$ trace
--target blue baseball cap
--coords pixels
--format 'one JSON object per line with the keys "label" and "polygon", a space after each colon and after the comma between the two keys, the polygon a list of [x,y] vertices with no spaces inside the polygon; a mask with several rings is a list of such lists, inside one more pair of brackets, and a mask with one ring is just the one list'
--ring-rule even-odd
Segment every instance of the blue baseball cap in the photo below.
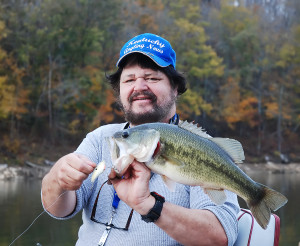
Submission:
{"label": "blue baseball cap", "polygon": [[150,58],[160,67],[166,67],[172,65],[175,69],[176,63],[176,53],[172,48],[170,43],[165,39],[157,35],[149,33],[145,33],[137,36],[128,41],[123,47],[120,52],[120,57],[116,65],[118,68],[123,58],[130,54],[135,53],[141,53]]}

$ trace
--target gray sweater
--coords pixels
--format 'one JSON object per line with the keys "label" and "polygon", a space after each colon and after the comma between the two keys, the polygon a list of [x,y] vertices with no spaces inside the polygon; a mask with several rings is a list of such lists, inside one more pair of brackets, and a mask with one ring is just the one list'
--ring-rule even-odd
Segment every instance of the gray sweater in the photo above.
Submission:
{"label": "gray sweater", "polygon": [[[115,132],[124,129],[125,123],[121,124],[111,124],[100,127],[87,135],[75,152],[86,156],[93,162],[98,163],[103,160],[106,162],[106,170],[98,178],[93,185],[90,177],[84,181],[80,189],[76,191],[77,197],[77,203],[74,212],[70,215],[64,218],[56,218],[59,219],[69,219],[82,210],[82,217],[83,223],[79,229],[78,238],[76,245],[81,246],[97,245],[98,242],[105,229],[105,225],[94,222],[90,219],[92,210],[96,197],[101,186],[106,181],[112,165],[110,155],[109,147],[104,138],[110,136]],[[204,192],[202,188],[198,186],[194,187],[180,184],[177,184],[174,192],[170,192],[159,175],[153,174],[150,180],[150,191],[154,191],[163,196],[168,202],[188,208],[195,209],[204,209],[209,210],[215,214],[223,226],[228,238],[228,245],[233,245],[236,239],[238,230],[236,217],[239,210],[239,206],[237,201],[237,197],[233,192],[226,191],[227,200],[222,206],[216,206]],[[110,233],[106,242],[105,246],[116,245],[152,245],[181,245],[170,237],[161,229],[153,223],[147,223],[141,220],[141,216],[134,210],[128,231],[113,228]],[[109,222],[112,214],[113,186],[104,184],[100,193],[95,217],[99,221],[104,223]],[[116,213],[112,222],[117,227],[124,228],[131,210],[124,202],[120,201]]]}

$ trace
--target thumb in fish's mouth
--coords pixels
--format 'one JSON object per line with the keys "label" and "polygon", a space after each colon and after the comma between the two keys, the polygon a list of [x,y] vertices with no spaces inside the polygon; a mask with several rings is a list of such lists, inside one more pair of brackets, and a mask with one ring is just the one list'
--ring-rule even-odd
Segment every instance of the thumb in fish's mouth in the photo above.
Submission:
{"label": "thumb in fish's mouth", "polygon": [[115,168],[112,168],[110,174],[108,175],[108,179],[107,184],[112,185],[112,181],[114,180],[118,180],[122,179],[122,176],[118,175],[118,173],[113,169]]}

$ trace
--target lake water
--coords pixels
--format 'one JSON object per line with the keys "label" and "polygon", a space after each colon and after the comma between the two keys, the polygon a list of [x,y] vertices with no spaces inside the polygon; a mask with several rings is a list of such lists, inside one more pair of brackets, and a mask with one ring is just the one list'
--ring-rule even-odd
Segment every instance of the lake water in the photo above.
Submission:
{"label": "lake water", "polygon": [[[7,246],[32,223],[33,220],[43,211],[40,200],[40,196],[41,180],[33,179],[24,179],[23,178],[5,181],[0,181],[0,229],[0,246]],[[81,223],[81,215],[78,215],[72,219],[67,221],[60,221],[52,218],[47,214],[45,213],[40,216],[29,230],[12,245],[17,246],[48,246],[75,245],[78,228]]]}
{"label": "lake water", "polygon": [[[40,194],[41,180],[31,179],[19,179],[0,181],[0,246],[7,246],[32,223],[32,222],[43,210],[40,201]],[[273,174],[265,172],[248,172],[249,176],[261,183],[263,183],[279,191],[288,197],[289,201],[285,206],[275,213],[281,218],[281,229],[280,246],[297,246],[300,241],[300,174],[295,173],[289,174]],[[81,223],[81,215],[78,215],[72,219],[67,221],[60,221],[53,219],[46,214],[42,214],[36,221],[28,231],[13,244],[15,246],[36,246],[75,245],[78,229]]]}

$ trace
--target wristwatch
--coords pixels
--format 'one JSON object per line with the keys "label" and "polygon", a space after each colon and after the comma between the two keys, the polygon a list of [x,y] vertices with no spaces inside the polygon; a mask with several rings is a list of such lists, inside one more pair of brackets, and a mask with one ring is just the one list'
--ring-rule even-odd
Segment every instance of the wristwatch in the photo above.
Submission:
{"label": "wristwatch", "polygon": [[141,215],[142,220],[148,223],[157,221],[161,214],[161,213],[163,206],[164,201],[165,203],[165,199],[164,197],[160,195],[155,192],[151,192],[150,194],[156,199],[155,203],[152,209],[151,208],[147,215]]}

